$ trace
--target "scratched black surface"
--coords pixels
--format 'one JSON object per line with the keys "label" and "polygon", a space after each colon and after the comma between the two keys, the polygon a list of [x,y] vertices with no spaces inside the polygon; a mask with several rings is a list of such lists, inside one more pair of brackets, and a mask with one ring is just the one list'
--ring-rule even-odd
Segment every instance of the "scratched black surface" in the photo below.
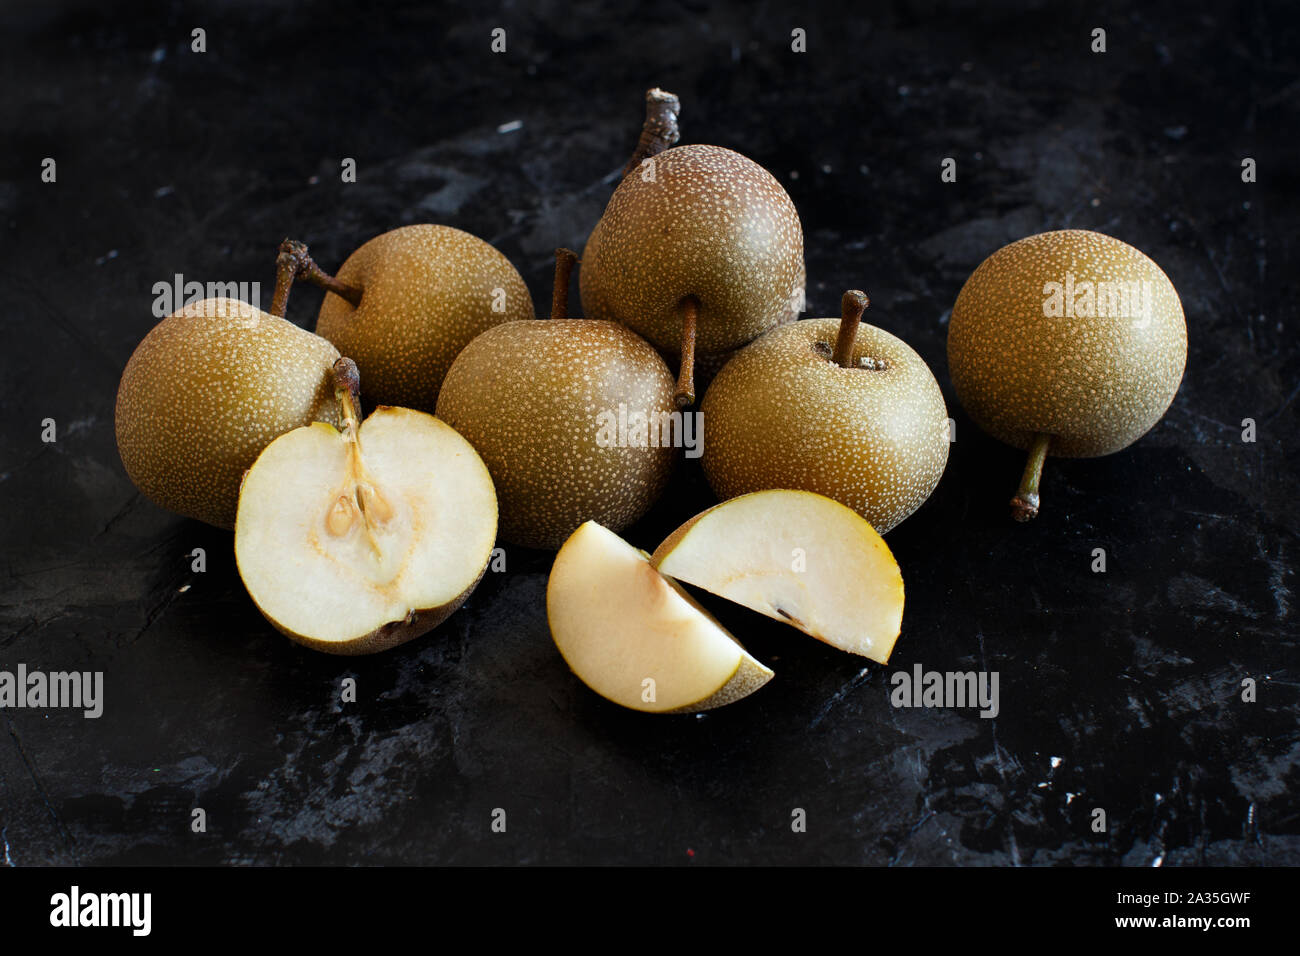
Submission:
{"label": "scratched black surface", "polygon": [[[1098,864],[1300,863],[1297,631],[1297,273],[1297,25],[1285,4],[1196,9],[1176,2],[1063,16],[1057,4],[892,3],[854,14],[663,2],[631,15],[580,2],[459,10],[400,3],[353,12],[324,1],[272,12],[247,1],[207,5],[54,3],[0,14],[0,329],[0,668],[104,671],[104,717],[91,721],[64,711],[0,711],[0,829],[5,863],[647,863]],[[372,235],[403,223],[435,220],[471,230],[504,250],[545,303],[554,246],[581,247],[637,134],[644,88],[658,83],[682,95],[684,140],[737,147],[775,172],[804,218],[813,315],[833,314],[843,287],[869,289],[872,322],[906,338],[934,368],[958,425],[948,470],[932,501],[889,536],[909,592],[903,634],[889,667],[870,666],[719,601],[706,602],[779,676],[754,698],[698,719],[644,717],[599,700],[568,672],[547,635],[543,596],[550,555],[517,550],[435,634],[372,660],[331,659],[291,645],[260,618],[237,579],[229,534],[166,514],[136,494],[115,453],[112,401],[123,364],[151,324],[152,283],[172,277],[271,283],[274,246],[287,233],[307,241],[327,269]],[[1041,519],[1019,527],[1006,514],[1021,455],[981,435],[957,407],[947,377],[944,322],[963,279],[995,247],[1028,233],[1067,226],[1099,228],[1143,248],[1173,278],[1191,331],[1187,376],[1168,416],[1134,447],[1107,459],[1049,463]],[[888,674],[919,662],[928,668],[998,670],[1001,714],[891,708]],[[629,539],[645,548],[714,499],[691,464]],[[320,294],[295,291],[289,318],[311,328]],[[341,677],[358,679],[360,702],[337,703]],[[1107,27],[1108,53],[1089,52],[1091,27]],[[357,158],[359,182],[338,182],[343,156]],[[38,181],[42,157],[58,159],[57,184]],[[508,53],[489,52],[494,26],[507,28]],[[1241,183],[1243,156],[1258,159],[1258,183]],[[794,26],[808,30],[808,54],[790,52]],[[189,52],[192,28],[206,28],[208,53]],[[942,158],[958,160],[958,182],[940,183]],[[57,443],[39,441],[44,417],[58,422]],[[1094,547],[1108,552],[1107,573],[1089,571]],[[207,550],[207,572],[190,572],[192,548]],[[190,832],[193,807],[207,811],[207,833]],[[1089,829],[1095,806],[1108,812],[1107,833]],[[1257,703],[1239,699],[1245,677],[1258,681]],[[507,810],[507,833],[488,828],[495,807]],[[807,833],[791,832],[793,808],[807,810]],[[1241,441],[1242,418],[1257,421],[1257,442]]]}

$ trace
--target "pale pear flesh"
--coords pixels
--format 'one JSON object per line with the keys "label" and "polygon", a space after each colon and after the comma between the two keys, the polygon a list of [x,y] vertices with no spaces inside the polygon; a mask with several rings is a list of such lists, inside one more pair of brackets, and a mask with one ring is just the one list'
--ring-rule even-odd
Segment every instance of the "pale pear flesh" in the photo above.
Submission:
{"label": "pale pear flesh", "polygon": [[901,629],[904,595],[902,575],[886,543],[864,518],[840,503],[812,492],[779,489],[743,495],[725,502],[693,518],[672,534],[655,552],[651,562],[662,573],[789,624],[837,648],[886,663]]}
{"label": "pale pear flesh", "polygon": [[602,526],[589,520],[575,531],[557,553],[548,584],[547,609],[552,636],[567,664],[582,681],[602,696],[627,708],[652,712],[694,712],[720,706],[748,695],[771,679],[773,672],[755,659],[678,585],[655,570],[645,554]]}
{"label": "pale pear flesh", "polygon": [[270,444],[245,476],[235,525],[235,551],[240,574],[255,604],[277,628],[299,642],[330,653],[353,654],[381,650],[430,630],[464,601],[485,572],[495,542],[497,506],[490,475],[475,451],[459,434],[435,417],[414,410],[382,407],[361,424],[354,439],[323,422],[293,430]]}

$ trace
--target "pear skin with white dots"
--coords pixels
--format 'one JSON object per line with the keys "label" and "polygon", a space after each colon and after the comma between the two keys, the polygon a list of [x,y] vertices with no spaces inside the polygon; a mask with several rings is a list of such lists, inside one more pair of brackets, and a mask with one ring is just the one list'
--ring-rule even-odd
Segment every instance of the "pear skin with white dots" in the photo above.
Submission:
{"label": "pear skin with white dots", "polygon": [[[881,535],[893,529],[930,497],[945,470],[949,447],[948,415],[941,391],[924,360],[902,340],[881,329],[859,322],[867,297],[853,289],[844,296],[842,319],[804,319],[773,330],[737,353],[710,384],[701,406],[705,437],[702,464],[711,487],[721,500],[772,488],[800,489],[833,498],[863,516]],[[836,360],[836,346],[843,340],[843,361]]]}
{"label": "pear skin with white dots", "polygon": [[435,224],[416,224],[395,229],[368,240],[345,261],[334,278],[361,291],[360,303],[355,305],[335,293],[325,295],[315,330],[358,364],[368,405],[392,405],[432,412],[445,375],[458,354],[476,336],[497,323],[533,318],[534,306],[525,283],[508,259],[490,244],[462,230]]}
{"label": "pear skin with white dots", "polygon": [[1131,245],[1102,233],[1075,229],[1041,233],[1013,242],[993,253],[972,274],[959,293],[950,318],[947,345],[950,372],[959,401],[976,424],[1000,441],[1031,452],[1021,487],[1012,503],[1015,517],[1025,521],[1038,511],[1038,482],[1045,457],[1094,457],[1112,454],[1134,443],[1162,418],[1178,392],[1187,360],[1187,327],[1180,299],[1170,279],[1153,260]]}
{"label": "pear skin with white dots", "polygon": [[634,169],[621,181],[585,247],[580,280],[583,309],[588,317],[623,322],[667,355],[680,355],[683,332],[682,301],[690,296],[699,302],[695,345],[701,353],[722,353],[746,343],[797,314],[805,282],[802,227],[792,200],[774,177],[758,163],[724,147],[694,144],[669,148],[647,161],[652,167]]}
{"label": "pear skin with white dots", "polygon": [[[437,414],[475,446],[491,472],[500,502],[500,537],[510,544],[543,549],[558,549],[584,521],[594,521],[616,533],[640,518],[662,494],[671,474],[677,452],[670,442],[674,419],[682,421],[674,406],[674,379],[657,351],[625,326],[616,322],[565,317],[571,270],[577,258],[567,249],[558,250],[552,317],[505,323],[483,332],[460,353],[447,375],[437,402]],[[645,423],[640,432],[618,426],[618,422]]]}
{"label": "pear skin with white dots", "polygon": [[437,403],[437,414],[473,443],[493,474],[501,503],[501,538],[514,545],[555,550],[585,520],[594,520],[618,532],[643,515],[666,488],[677,452],[669,445],[649,441],[621,442],[604,438],[601,415],[616,421],[620,413],[657,423],[673,412],[673,378],[660,356],[646,342],[620,324],[587,319],[533,319],[494,327],[473,340],[452,365]]}
{"label": "pear skin with white dots", "polygon": [[244,302],[225,298],[210,298],[187,305],[158,323],[134,351],[120,379],[115,412],[116,437],[121,458],[129,477],[146,497],[168,510],[229,530],[233,528],[242,476],[269,443],[282,434],[315,421],[339,424],[331,369],[340,354],[328,341]]}

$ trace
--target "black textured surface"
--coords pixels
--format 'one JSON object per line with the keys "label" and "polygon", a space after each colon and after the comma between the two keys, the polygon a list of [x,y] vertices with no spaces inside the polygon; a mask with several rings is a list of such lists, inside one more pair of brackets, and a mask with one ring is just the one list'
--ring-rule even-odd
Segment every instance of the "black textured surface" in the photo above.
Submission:
{"label": "black textured surface", "polygon": [[[308,3],[287,12],[234,1],[215,5],[57,3],[1,15],[0,350],[0,668],[104,671],[105,713],[96,721],[66,711],[0,710],[0,833],[5,863],[771,862],[905,864],[1300,863],[1297,635],[1295,624],[1297,357],[1297,26],[1287,4],[1245,4],[1208,14],[1179,3],[1062,16],[1056,4],[900,3],[859,15],[663,3],[629,16],[586,4],[507,5],[496,11]],[[869,321],[905,338],[933,367],[958,426],[948,470],[932,501],[888,537],[908,584],[904,631],[889,666],[865,665],[776,624],[713,600],[709,605],[778,676],[753,698],[698,719],[631,714],[599,699],[570,675],[549,638],[543,608],[550,554],[517,551],[438,632],[375,659],[333,659],[291,645],[262,620],[237,579],[229,535],[161,512],[134,492],[115,452],[112,400],[123,364],[151,325],[152,285],[179,272],[202,281],[261,281],[268,303],[276,244],[289,233],[329,269],[370,236],[405,222],[438,221],[470,230],[502,248],[545,304],[555,245],[581,248],[637,135],[643,89],[657,84],[681,94],[683,140],[736,147],[771,169],[793,195],[806,227],[810,315],[834,314],[843,287],[870,291]],[[1020,236],[1065,225],[1100,229],[1142,248],[1172,277],[1187,311],[1191,349],[1183,385],[1165,420],[1133,447],[1108,459],[1048,463],[1042,517],[1023,527],[1006,515],[1022,455],[981,435],[957,407],[946,375],[944,322],[964,278],[993,249]],[[1002,712],[892,709],[888,676],[919,662],[929,668],[998,670]],[[629,539],[645,548],[713,499],[693,462]],[[321,294],[298,289],[289,318],[311,328]],[[359,703],[338,704],[341,677],[358,679]],[[1108,53],[1089,52],[1091,27],[1107,28]],[[343,156],[358,160],[358,183],[338,182]],[[489,52],[494,26],[508,29],[508,53]],[[58,159],[58,183],[39,182],[44,156]],[[791,28],[807,29],[808,54],[790,52]],[[1240,181],[1243,156],[1258,159],[1258,183]],[[192,28],[206,28],[208,53],[189,51]],[[958,160],[958,182],[940,182],[942,158]],[[207,811],[208,833],[190,832],[193,807]],[[208,552],[207,572],[190,572],[193,547]],[[1090,572],[1094,547],[1108,552],[1107,573]],[[1090,830],[1093,807],[1107,810],[1108,832]],[[792,809],[807,810],[807,833],[791,832]],[[58,442],[40,442],[45,417],[57,421]],[[489,829],[496,807],[508,811],[506,834]],[[1258,681],[1258,702],[1240,700],[1246,677]],[[1256,420],[1258,441],[1241,441],[1243,418]]]}

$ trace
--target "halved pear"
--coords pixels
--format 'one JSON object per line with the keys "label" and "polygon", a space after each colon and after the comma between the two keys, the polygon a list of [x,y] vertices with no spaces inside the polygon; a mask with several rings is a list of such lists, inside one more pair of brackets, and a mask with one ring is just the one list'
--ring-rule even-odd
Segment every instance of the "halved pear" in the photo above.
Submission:
{"label": "halved pear", "polygon": [[430,631],[464,602],[486,571],[496,537],[497,501],[489,472],[471,445],[453,429],[432,415],[403,408],[381,407],[358,425],[355,364],[341,358],[335,368],[343,431],[320,422],[285,433],[264,450],[243,478],[236,520],[235,549],[238,570],[255,604],[273,625],[295,641],[328,653],[354,655],[384,650]]}
{"label": "halved pear", "polygon": [[661,544],[650,560],[660,572],[792,625],[832,646],[885,664],[901,629],[905,593],[900,570],[885,542],[867,521],[850,508],[822,495],[798,490],[768,490],[735,497],[688,520]]}
{"label": "halved pear", "polygon": [[675,582],[654,570],[646,554],[596,522],[586,521],[566,540],[556,557],[548,582],[547,609],[552,636],[565,661],[579,678],[601,696],[631,709],[662,713],[687,713],[712,709],[745,697],[770,680],[774,673],[754,658],[711,616]]}

